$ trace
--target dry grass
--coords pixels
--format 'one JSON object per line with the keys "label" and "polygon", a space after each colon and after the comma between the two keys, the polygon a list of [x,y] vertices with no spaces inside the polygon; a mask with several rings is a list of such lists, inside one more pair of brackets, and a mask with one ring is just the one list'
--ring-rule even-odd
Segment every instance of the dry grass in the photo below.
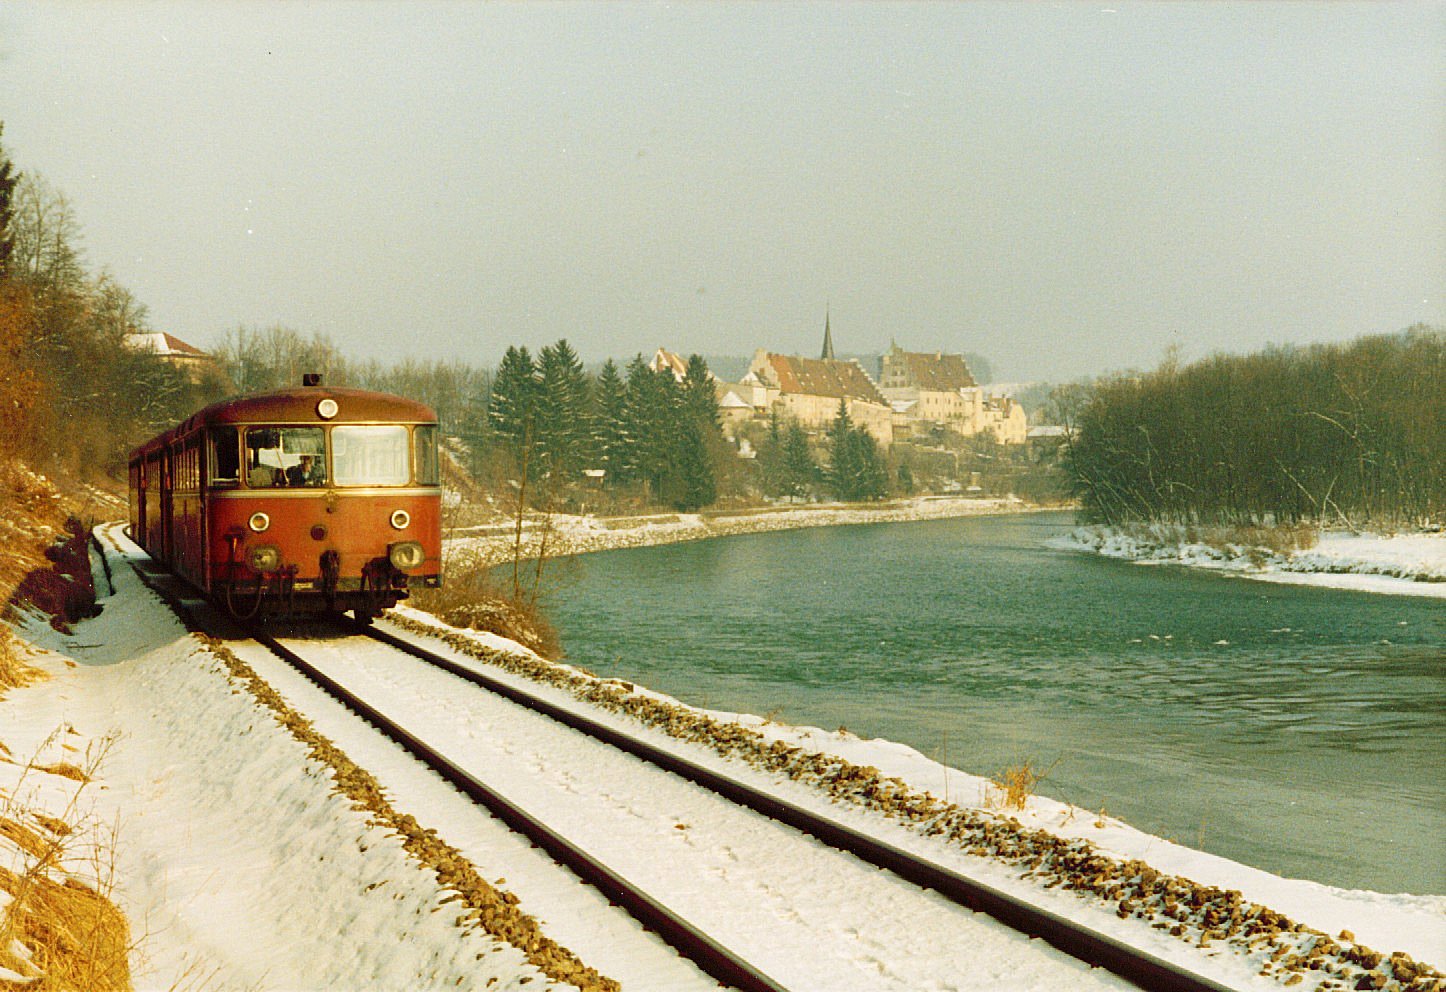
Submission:
{"label": "dry grass", "polygon": [[1179,544],[1206,545],[1225,554],[1244,548],[1248,556],[1259,560],[1273,553],[1282,556],[1314,547],[1319,542],[1320,528],[1316,523],[1298,522],[1268,525],[1236,525],[1232,526],[1160,523],[1138,523],[1122,525],[1120,531],[1141,542],[1165,545]]}
{"label": "dry grass", "polygon": [[1039,784],[1045,780],[1053,769],[1054,765],[1042,769],[1025,760],[1022,764],[1009,766],[990,778],[985,787],[984,804],[986,808],[1023,810]]}
{"label": "dry grass", "polygon": [[90,777],[88,773],[80,768],[68,762],[60,762],[55,764],[45,765],[35,765],[31,766],[38,770],[84,784],[90,782]]}
{"label": "dry grass", "polygon": [[46,856],[49,850],[47,844],[34,832],[14,820],[4,816],[0,816],[0,836],[11,841],[33,858],[38,860]]}
{"label": "dry grass", "polygon": [[0,626],[0,696],[8,689],[21,687],[42,677],[42,673],[37,669],[24,663],[16,649],[15,640],[8,630]]}
{"label": "dry grass", "polygon": [[1256,526],[1231,528],[1224,532],[1225,543],[1265,548],[1280,554],[1286,554],[1312,548],[1319,542],[1320,528],[1314,524],[1297,523],[1264,527]]}
{"label": "dry grass", "polygon": [[[12,795],[0,796],[0,836],[25,853],[23,873],[0,868],[0,890],[12,897],[0,917],[0,966],[25,977],[24,988],[38,992],[128,992],[131,988],[129,960],[133,948],[128,921],[109,898],[115,877],[113,829],[103,836],[97,830],[76,830],[71,824],[83,821],[79,799],[114,741],[106,739],[88,752],[84,770],[67,764],[51,766],[74,770],[62,777],[78,783],[58,817],[24,808]],[[49,767],[32,762],[25,765],[25,773],[56,774]],[[82,848],[82,836],[94,838]]]}
{"label": "dry grass", "polygon": [[[0,461],[0,604],[10,604],[25,577],[35,571],[50,566],[44,552],[62,530],[67,515],[61,494],[46,480],[13,461]],[[44,677],[41,672],[22,661],[16,640],[8,630],[0,625],[0,696],[8,689],[25,685]]]}
{"label": "dry grass", "polygon": [[[131,944],[129,922],[104,893],[71,878],[60,883],[47,876],[25,877],[0,868],[0,890],[24,892],[24,910],[8,914],[7,924],[0,928],[6,947],[0,949],[0,964],[33,980],[24,986],[36,992],[127,992],[131,989],[129,963]],[[27,959],[8,951],[14,940],[30,951]]]}
{"label": "dry grass", "polygon": [[556,659],[562,656],[560,640],[556,631],[542,613],[534,599],[512,596],[510,576],[505,580],[498,577],[497,572],[510,570],[511,565],[491,569],[476,563],[450,566],[443,588],[414,590],[410,598],[411,605],[437,616],[451,626],[484,631],[514,640],[545,658]]}

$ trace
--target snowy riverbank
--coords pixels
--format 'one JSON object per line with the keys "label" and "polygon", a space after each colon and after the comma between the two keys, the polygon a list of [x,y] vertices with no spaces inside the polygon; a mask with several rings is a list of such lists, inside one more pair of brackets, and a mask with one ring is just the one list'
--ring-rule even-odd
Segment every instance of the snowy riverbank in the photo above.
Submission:
{"label": "snowy riverbank", "polygon": [[[113,741],[81,818],[101,843],[115,824],[114,892],[142,940],[135,985],[142,989],[194,985],[264,989],[469,987],[554,988],[513,946],[459,923],[448,887],[397,837],[339,793],[334,773],[225,668],[212,645],[188,633],[123,562],[135,549],[116,539],[114,591],[102,596],[103,614],[62,635],[37,619],[22,625],[32,658],[51,678],[0,699],[0,728],[13,762],[0,762],[0,790],[26,793],[27,757],[52,762]],[[1439,964],[1446,959],[1446,898],[1352,891],[1283,878],[1149,835],[1103,814],[1032,796],[1020,811],[1000,811],[986,779],[933,761],[904,745],[815,728],[780,725],[758,716],[692,709],[657,693],[541,661],[513,643],[471,632],[447,631],[427,615],[399,609],[393,624],[431,627],[452,642],[507,651],[506,670],[549,681],[559,691],[576,679],[582,695],[568,705],[591,708],[613,699],[609,718],[629,724],[647,712],[661,716],[646,732],[697,758],[726,740],[733,772],[868,831],[1159,953],[1199,959],[1192,965],[1236,988],[1270,988],[1302,973],[1307,991],[1326,975],[1308,968],[1294,951],[1349,930],[1342,940]],[[236,643],[258,673],[379,779],[392,801],[450,840],[569,947],[631,988],[677,988],[612,950],[631,938],[599,929],[602,912],[587,887],[548,883],[548,866],[524,842],[481,835],[451,794],[344,714],[323,717],[293,673]],[[1118,893],[1155,873],[1176,877],[1190,899],[1244,898],[1320,932],[1280,931],[1278,944],[1200,938],[1200,919],[1187,913],[1183,941],[1150,924],[1158,895],[1116,912]],[[986,847],[1039,849],[1045,835],[1097,852],[1114,881],[1101,891],[1049,881],[1060,866],[983,853]],[[740,760],[739,742],[754,738],[760,755],[784,755],[808,775],[782,775]],[[1052,987],[1026,978],[1036,949],[1023,941],[1017,966],[1000,965],[1019,990]],[[680,835],[669,817],[657,817],[659,850]],[[1269,960],[1272,946],[1288,946],[1268,979],[1250,976]],[[939,812],[916,822],[907,814],[926,796]],[[912,962],[881,949],[892,973],[908,974]],[[978,854],[949,839],[954,828],[977,838]],[[66,801],[54,789],[34,795],[37,803]],[[23,866],[22,852],[9,849],[5,862]]]}
{"label": "snowy riverbank", "polygon": [[[967,516],[1038,512],[1046,509],[1015,498],[920,497],[874,505],[850,504],[817,504],[775,507],[741,512],[717,512],[698,514],[661,514],[612,518],[558,514],[545,518],[530,517],[524,522],[522,555],[533,556],[546,535],[546,554],[554,557],[598,551],[659,545],[743,534],[824,526],[929,520]],[[445,541],[448,558],[486,566],[512,557],[516,524],[500,523],[450,530]]]}
{"label": "snowy riverbank", "polygon": [[1048,543],[1058,549],[1090,552],[1144,564],[1176,564],[1216,570],[1243,577],[1272,582],[1311,585],[1379,593],[1446,598],[1446,532],[1382,535],[1347,532],[1324,532],[1309,549],[1282,552],[1243,544],[1220,544],[1186,540],[1177,526],[1142,527],[1128,532],[1113,527],[1082,527]]}

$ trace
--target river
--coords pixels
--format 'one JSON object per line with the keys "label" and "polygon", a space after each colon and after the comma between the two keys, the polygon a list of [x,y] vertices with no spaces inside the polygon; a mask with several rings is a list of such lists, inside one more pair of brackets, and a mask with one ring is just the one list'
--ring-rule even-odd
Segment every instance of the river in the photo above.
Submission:
{"label": "river", "polygon": [[1039,792],[1096,811],[1102,808],[1142,829],[1283,875],[1387,892],[1446,893],[1446,614],[1441,601],[1255,582],[1173,566],[1142,566],[1044,547],[1045,539],[1070,529],[1068,514],[1034,514],[810,529],[585,555],[559,564],[560,579],[547,604],[571,660],[599,673],[635,681],[694,704],[900,741],[964,771],[988,775],[1025,760],[1051,769]]}

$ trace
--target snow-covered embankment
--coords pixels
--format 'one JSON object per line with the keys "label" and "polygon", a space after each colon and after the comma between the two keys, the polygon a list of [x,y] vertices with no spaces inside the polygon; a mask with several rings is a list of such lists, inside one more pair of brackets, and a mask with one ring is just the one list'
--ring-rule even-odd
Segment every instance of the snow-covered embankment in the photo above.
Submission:
{"label": "snow-covered embankment", "polygon": [[1376,534],[1328,531],[1322,534],[1312,548],[1289,551],[1278,551],[1243,543],[1189,540],[1181,528],[1170,526],[1123,529],[1097,526],[1079,528],[1049,543],[1055,548],[1090,552],[1141,563],[1174,564],[1216,570],[1251,579],[1383,593],[1446,598],[1446,533]]}

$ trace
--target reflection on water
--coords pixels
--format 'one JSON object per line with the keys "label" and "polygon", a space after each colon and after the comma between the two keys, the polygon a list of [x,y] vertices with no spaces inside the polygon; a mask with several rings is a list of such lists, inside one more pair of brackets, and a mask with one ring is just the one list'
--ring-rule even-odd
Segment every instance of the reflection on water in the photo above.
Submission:
{"label": "reflection on water", "polygon": [[1375,890],[1446,892],[1446,788],[1443,784],[1446,620],[1439,601],[1252,582],[1168,566],[1142,567],[1043,548],[1044,539],[1069,527],[1069,517],[1058,514],[816,529],[583,556],[550,606],[572,659],[600,672],[638,681],[697,704],[752,712],[899,740],[966,770],[987,773],[1024,758],[1055,767],[1042,791],[1093,809],[1102,806],[1143,828],[1274,871]]}

